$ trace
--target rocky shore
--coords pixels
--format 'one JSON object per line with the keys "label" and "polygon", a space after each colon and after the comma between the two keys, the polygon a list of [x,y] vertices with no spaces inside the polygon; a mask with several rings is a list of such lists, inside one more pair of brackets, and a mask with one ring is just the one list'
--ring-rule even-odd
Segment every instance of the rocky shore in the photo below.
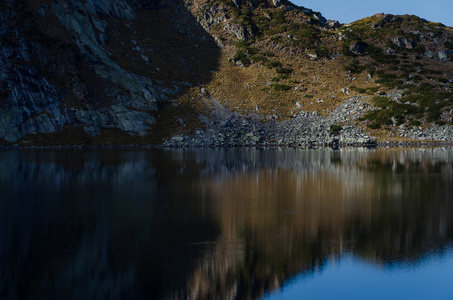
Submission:
{"label": "rocky shore", "polygon": [[234,147],[243,146],[248,147],[253,146],[266,147],[285,146],[300,147],[323,146],[395,146],[448,145],[453,142],[453,126],[449,125],[438,126],[434,125],[425,130],[421,127],[408,128],[404,126],[397,128],[398,135],[405,140],[399,141],[380,139],[369,135],[364,131],[356,126],[356,119],[362,116],[369,108],[368,97],[356,96],[341,103],[335,110],[325,117],[319,115],[315,112],[311,113],[301,110],[296,113],[290,119],[279,121],[277,115],[264,118],[254,114],[246,116],[230,111],[224,107],[215,99],[210,99],[213,106],[211,117],[199,116],[207,129],[197,129],[194,136],[182,135],[176,135],[164,142],[163,147]]}

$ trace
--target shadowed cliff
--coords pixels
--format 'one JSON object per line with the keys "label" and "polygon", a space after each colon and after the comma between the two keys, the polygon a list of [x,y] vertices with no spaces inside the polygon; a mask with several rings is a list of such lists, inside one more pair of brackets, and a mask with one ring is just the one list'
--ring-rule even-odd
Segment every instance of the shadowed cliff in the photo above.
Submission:
{"label": "shadowed cliff", "polygon": [[[131,1],[131,7],[124,1],[39,1],[13,0],[0,3],[0,41],[2,45],[0,56],[1,63],[0,76],[1,89],[0,136],[6,144],[22,140],[22,144],[51,144],[53,139],[58,140],[55,144],[96,144],[153,143],[165,134],[166,126],[158,126],[153,133],[152,127],[163,119],[167,123],[178,122],[174,116],[179,111],[190,115],[190,107],[174,108],[167,117],[165,109],[174,97],[183,93],[188,87],[200,85],[210,80],[211,71],[217,69],[218,48],[213,40],[186,9],[182,1]],[[55,135],[41,135],[44,133],[55,133]]]}

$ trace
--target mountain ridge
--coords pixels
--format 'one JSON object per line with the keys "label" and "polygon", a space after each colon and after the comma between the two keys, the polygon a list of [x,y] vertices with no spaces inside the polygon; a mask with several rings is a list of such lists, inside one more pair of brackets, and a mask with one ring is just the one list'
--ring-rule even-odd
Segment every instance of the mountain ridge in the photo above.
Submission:
{"label": "mountain ridge", "polygon": [[453,33],[451,28],[413,16],[399,16],[378,14],[347,24],[325,19],[321,14],[287,1],[170,0],[156,1],[90,1],[80,2],[40,0],[10,0],[0,5],[0,39],[2,43],[0,93],[1,102],[0,133],[4,145],[98,145],[127,144],[184,146],[276,145],[304,145],[312,143],[341,143],[346,144],[391,141],[449,141],[453,140],[451,82],[452,75]]}

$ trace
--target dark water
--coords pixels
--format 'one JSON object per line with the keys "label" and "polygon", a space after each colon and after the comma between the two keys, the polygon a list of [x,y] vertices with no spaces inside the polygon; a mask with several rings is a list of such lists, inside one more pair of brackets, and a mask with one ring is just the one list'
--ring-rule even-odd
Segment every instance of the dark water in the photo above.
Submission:
{"label": "dark water", "polygon": [[325,150],[279,150],[125,151],[116,150],[94,151],[0,151],[0,299],[354,299],[453,299],[453,151],[446,149],[376,150],[346,149],[341,151]]}

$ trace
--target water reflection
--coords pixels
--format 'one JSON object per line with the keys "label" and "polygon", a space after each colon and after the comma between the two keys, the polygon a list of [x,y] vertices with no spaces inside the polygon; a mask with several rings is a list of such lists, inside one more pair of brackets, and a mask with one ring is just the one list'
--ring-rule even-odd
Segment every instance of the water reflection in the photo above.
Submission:
{"label": "water reflection", "polygon": [[375,150],[351,149],[336,151],[326,150],[276,150],[122,151],[114,150],[92,151],[6,151],[0,154],[0,296],[7,299],[100,298],[255,299],[282,286],[290,278],[322,270],[326,262],[350,255],[379,267],[404,267],[420,262],[431,254],[447,250],[453,239],[452,179],[453,169],[453,151],[446,149]]}

